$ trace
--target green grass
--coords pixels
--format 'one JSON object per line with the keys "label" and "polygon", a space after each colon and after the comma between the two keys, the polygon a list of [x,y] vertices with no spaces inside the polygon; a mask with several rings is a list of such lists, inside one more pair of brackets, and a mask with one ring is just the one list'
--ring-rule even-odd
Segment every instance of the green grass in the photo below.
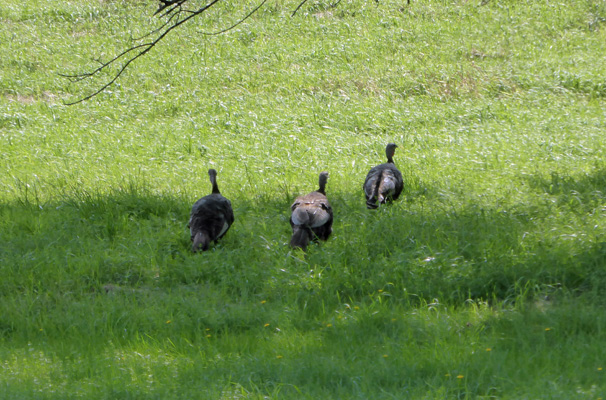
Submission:
{"label": "green grass", "polygon": [[[227,3],[171,37],[133,65],[109,91],[76,107],[63,105],[96,90],[110,75],[73,85],[58,75],[91,69],[97,56],[107,60],[149,29],[155,2],[107,1],[8,0],[0,10],[0,244],[0,399],[250,398],[606,399],[606,318],[603,313],[606,278],[606,162],[606,3],[590,0],[573,3],[448,1],[379,2],[351,0],[331,9],[329,2],[309,2],[292,18],[297,2],[274,2],[225,35],[207,36],[241,18],[255,3]],[[303,252],[290,250],[289,206],[296,196],[314,189],[320,170],[330,171],[327,192],[336,214],[331,239]],[[191,204],[210,191],[207,169],[217,168],[220,191],[232,201],[237,220],[225,237],[204,254],[191,254],[187,224]],[[383,161],[386,142],[398,143],[395,160],[406,181],[402,198],[389,207],[367,211],[361,186],[368,169]]]}

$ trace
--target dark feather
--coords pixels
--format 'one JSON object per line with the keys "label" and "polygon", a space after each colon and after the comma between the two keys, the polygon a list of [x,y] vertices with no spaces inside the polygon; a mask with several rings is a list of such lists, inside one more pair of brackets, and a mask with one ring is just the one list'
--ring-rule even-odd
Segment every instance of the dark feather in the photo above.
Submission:
{"label": "dark feather", "polygon": [[403,179],[401,173],[393,162],[393,155],[397,146],[391,143],[386,146],[387,163],[381,164],[374,167],[370,170],[366,177],[363,187],[365,194],[367,208],[372,209],[378,208],[380,204],[384,204],[388,201],[396,200],[400,195],[403,189]]}
{"label": "dark feather", "polygon": [[216,170],[210,169],[209,174],[212,185],[212,193],[199,199],[193,206],[190,215],[189,226],[193,244],[191,250],[195,252],[200,248],[204,251],[208,249],[211,241],[216,241],[224,236],[234,221],[234,216],[232,207],[230,201],[220,194],[216,181]]}

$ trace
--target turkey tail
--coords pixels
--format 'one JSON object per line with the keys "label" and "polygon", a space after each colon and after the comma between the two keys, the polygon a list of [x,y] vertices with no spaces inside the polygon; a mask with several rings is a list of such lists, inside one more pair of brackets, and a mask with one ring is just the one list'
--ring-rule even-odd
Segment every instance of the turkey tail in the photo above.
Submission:
{"label": "turkey tail", "polygon": [[293,208],[292,212],[291,219],[294,225],[309,225],[310,221],[309,215],[305,206],[301,206],[299,203],[295,203],[292,207]]}
{"label": "turkey tail", "polygon": [[391,173],[387,171],[383,171],[382,174],[379,186],[377,191],[378,203],[381,204],[385,203],[387,197],[392,196],[395,191],[395,177]]}
{"label": "turkey tail", "polygon": [[372,190],[372,195],[367,198],[366,204],[368,209],[374,209],[378,208],[380,204],[384,202],[384,199],[381,193],[381,185],[383,178],[383,171],[381,171],[377,177]]}

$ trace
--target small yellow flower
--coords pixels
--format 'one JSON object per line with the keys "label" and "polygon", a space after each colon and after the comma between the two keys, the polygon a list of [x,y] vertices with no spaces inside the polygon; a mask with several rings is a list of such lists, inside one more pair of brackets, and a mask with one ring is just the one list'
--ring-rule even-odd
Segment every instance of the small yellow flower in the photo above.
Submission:
{"label": "small yellow flower", "polygon": [[447,377],[450,377],[450,374],[448,373],[444,375]]}
{"label": "small yellow flower", "polygon": [[388,355],[386,354],[383,355],[384,358],[388,358]]}
{"label": "small yellow flower", "polygon": [[598,371],[602,371],[604,369],[602,367],[598,367],[597,369]]}
{"label": "small yellow flower", "polygon": [[490,348],[486,348],[487,353],[488,352],[492,351],[492,349]]}
{"label": "small yellow flower", "polygon": [[358,306],[354,306],[354,310],[360,310],[360,307]]}
{"label": "small yellow flower", "polygon": [[263,326],[266,327],[267,327],[271,324],[267,323]]}
{"label": "small yellow flower", "polygon": [[384,291],[381,289],[377,291],[380,293],[381,293]]}
{"label": "small yellow flower", "polygon": [[396,318],[392,318],[391,321],[394,322],[398,320]]}
{"label": "small yellow flower", "polygon": [[549,331],[552,329],[550,328],[545,328],[545,331]]}
{"label": "small yellow flower", "polygon": [[171,320],[167,320],[166,323],[166,324],[170,324],[172,321]]}
{"label": "small yellow flower", "polygon": [[210,331],[210,328],[206,328],[205,331],[208,331],[206,332]]}
{"label": "small yellow flower", "polygon": [[459,379],[463,379],[464,377],[464,375],[458,375],[457,378]]}
{"label": "small yellow flower", "polygon": [[261,304],[265,304],[266,302],[266,300],[263,300],[262,299]]}
{"label": "small yellow flower", "polygon": [[209,334],[205,336],[208,338],[209,338],[212,336]]}
{"label": "small yellow flower", "polygon": [[332,324],[329,323],[325,326],[328,327],[332,327]]}
{"label": "small yellow flower", "polygon": [[279,359],[283,358],[283,356],[281,355],[277,355],[276,358]]}

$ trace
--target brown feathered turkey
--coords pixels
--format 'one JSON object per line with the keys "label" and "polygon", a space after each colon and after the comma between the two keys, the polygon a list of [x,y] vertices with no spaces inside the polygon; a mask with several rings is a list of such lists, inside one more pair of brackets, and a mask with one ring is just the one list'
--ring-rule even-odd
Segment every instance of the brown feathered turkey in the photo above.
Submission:
{"label": "brown feathered turkey", "polygon": [[290,244],[292,247],[306,249],[310,241],[318,239],[327,240],[332,232],[333,212],[329,202],[326,196],[325,188],[328,177],[328,172],[321,172],[319,176],[319,189],[304,196],[297,197],[291,207],[291,215],[290,222],[293,232]]}
{"label": "brown feathered turkey", "polygon": [[396,200],[399,196],[403,189],[403,180],[402,175],[393,162],[393,158],[397,145],[393,143],[389,143],[386,147],[387,162],[373,167],[368,173],[365,180],[363,188],[365,193],[367,208],[372,209],[378,208],[380,204],[384,204],[388,201]]}
{"label": "brown feathered turkey", "polygon": [[188,226],[191,234],[192,248],[192,252],[197,252],[200,248],[204,251],[208,250],[211,241],[216,241],[224,236],[234,221],[234,215],[231,202],[220,193],[216,180],[217,175],[217,171],[210,168],[208,172],[212,186],[212,193],[201,198],[193,205]]}

